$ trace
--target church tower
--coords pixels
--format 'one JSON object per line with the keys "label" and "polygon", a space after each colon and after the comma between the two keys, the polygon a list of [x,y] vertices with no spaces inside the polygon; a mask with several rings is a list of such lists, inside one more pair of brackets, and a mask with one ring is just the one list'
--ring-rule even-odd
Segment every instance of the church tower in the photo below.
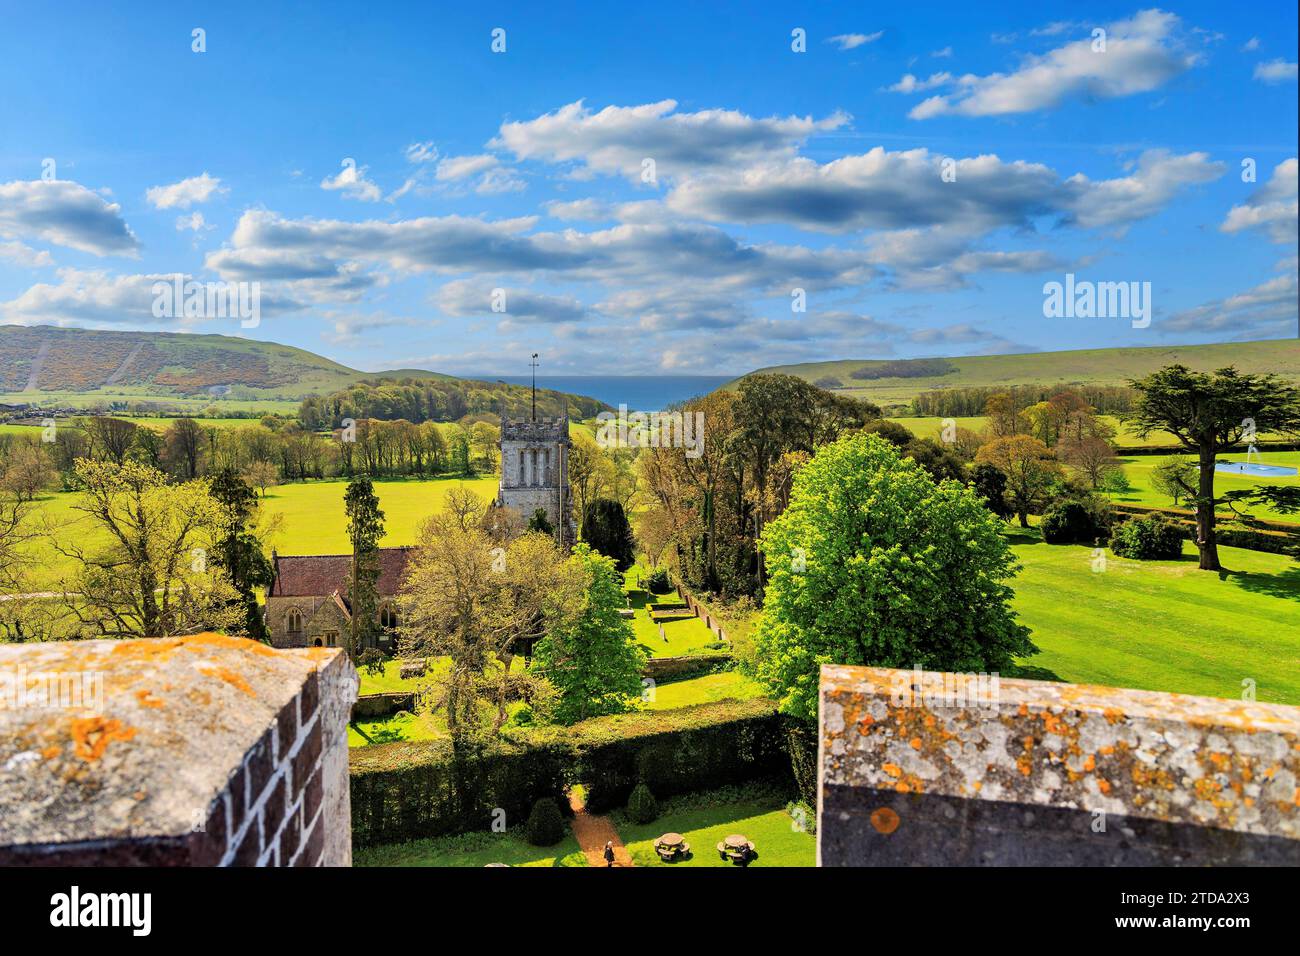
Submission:
{"label": "church tower", "polygon": [[568,415],[553,419],[512,420],[503,414],[500,429],[501,475],[497,504],[517,510],[526,521],[540,508],[544,510],[561,549],[571,547],[575,541],[568,473],[568,460],[570,445]]}

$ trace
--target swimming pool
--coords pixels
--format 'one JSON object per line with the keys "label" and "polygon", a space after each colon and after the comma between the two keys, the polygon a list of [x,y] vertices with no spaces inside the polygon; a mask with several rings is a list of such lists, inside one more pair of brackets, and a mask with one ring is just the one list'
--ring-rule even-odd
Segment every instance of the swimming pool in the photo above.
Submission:
{"label": "swimming pool", "polygon": [[1268,465],[1256,463],[1218,461],[1215,465],[1215,471],[1249,475],[1269,477],[1292,476],[1297,475],[1297,467]]}

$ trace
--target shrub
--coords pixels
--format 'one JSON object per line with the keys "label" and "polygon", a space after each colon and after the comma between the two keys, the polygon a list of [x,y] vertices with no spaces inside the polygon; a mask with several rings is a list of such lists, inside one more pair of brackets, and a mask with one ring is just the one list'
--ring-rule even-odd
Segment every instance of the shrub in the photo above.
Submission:
{"label": "shrub", "polygon": [[379,677],[384,674],[385,657],[377,648],[367,648],[360,653],[357,659],[357,665],[365,670],[370,676]]}
{"label": "shrub", "polygon": [[659,569],[652,572],[646,579],[646,586],[651,593],[658,594],[668,593],[671,589],[671,584],[666,570]]}
{"label": "shrub", "polygon": [[1181,557],[1184,533],[1180,526],[1162,515],[1154,514],[1145,517],[1132,519],[1119,526],[1111,535],[1110,548],[1117,556],[1141,560],[1172,560]]}
{"label": "shrub", "polygon": [[1055,503],[1046,511],[1041,520],[1040,527],[1044,541],[1051,543],[1091,543],[1100,537],[1105,537],[1107,530],[1105,525],[1093,511],[1083,502],[1076,500],[1063,500]]}
{"label": "shrub", "polygon": [[545,797],[536,801],[528,818],[525,829],[525,837],[532,846],[554,846],[564,838],[564,822],[557,803],[553,798]]}
{"label": "shrub", "polygon": [[659,815],[657,802],[652,792],[644,783],[640,783],[633,790],[628,800],[627,807],[627,816],[634,824],[647,824],[654,821]]}

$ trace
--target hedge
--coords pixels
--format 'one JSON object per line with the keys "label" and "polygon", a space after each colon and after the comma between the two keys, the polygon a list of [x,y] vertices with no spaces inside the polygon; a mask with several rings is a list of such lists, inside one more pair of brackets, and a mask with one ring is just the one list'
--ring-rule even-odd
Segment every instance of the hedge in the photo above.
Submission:
{"label": "hedge", "polygon": [[364,847],[485,829],[491,825],[496,808],[504,809],[508,826],[526,820],[538,798],[553,797],[563,806],[572,754],[561,744],[524,746],[504,741],[456,757],[447,741],[422,741],[373,745],[349,750],[353,846]]}
{"label": "hedge", "polygon": [[[353,844],[359,848],[487,828],[497,807],[505,810],[507,822],[525,820],[537,800],[552,796],[564,807],[564,788],[579,781],[587,785],[586,807],[599,814],[624,805],[637,783],[644,782],[658,798],[763,778],[799,782],[801,792],[815,783],[815,767],[809,765],[806,739],[795,755],[791,751],[788,719],[778,714],[773,701],[759,698],[696,705],[668,711],[645,711],[592,719],[570,726],[515,728],[510,736],[455,759],[447,741],[404,742],[356,748],[350,751]],[[815,732],[811,737],[815,759]]]}
{"label": "hedge", "polygon": [[757,698],[695,705],[668,711],[646,711],[593,719],[567,727],[549,726],[528,730],[530,742],[538,746],[554,746],[566,741],[573,751],[573,779],[587,784],[586,805],[592,812],[602,813],[624,805],[637,783],[644,782],[658,798],[767,777],[791,777],[783,722],[771,700]]}

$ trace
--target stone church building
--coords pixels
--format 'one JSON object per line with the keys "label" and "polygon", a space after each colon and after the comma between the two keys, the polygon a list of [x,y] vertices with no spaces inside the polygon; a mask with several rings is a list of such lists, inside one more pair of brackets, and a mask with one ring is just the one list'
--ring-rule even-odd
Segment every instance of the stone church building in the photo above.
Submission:
{"label": "stone church building", "polygon": [[[273,647],[344,646],[351,631],[351,610],[348,598],[348,584],[351,567],[351,554],[283,556],[273,554],[274,581],[266,597],[266,619]],[[512,508],[528,520],[538,509],[543,509],[561,547],[570,547],[575,540],[568,472],[569,426],[567,415],[556,419],[512,420],[502,416],[500,446],[501,475],[496,505]],[[379,636],[376,645],[384,653],[395,650],[395,632],[400,619],[397,598],[413,547],[379,548],[380,575],[377,583]]]}
{"label": "stone church building", "polygon": [[500,427],[500,448],[501,474],[497,504],[515,510],[527,520],[539,509],[544,510],[562,548],[571,546],[575,540],[568,470],[569,451],[571,447],[568,415],[552,419],[512,420],[503,415]]}

